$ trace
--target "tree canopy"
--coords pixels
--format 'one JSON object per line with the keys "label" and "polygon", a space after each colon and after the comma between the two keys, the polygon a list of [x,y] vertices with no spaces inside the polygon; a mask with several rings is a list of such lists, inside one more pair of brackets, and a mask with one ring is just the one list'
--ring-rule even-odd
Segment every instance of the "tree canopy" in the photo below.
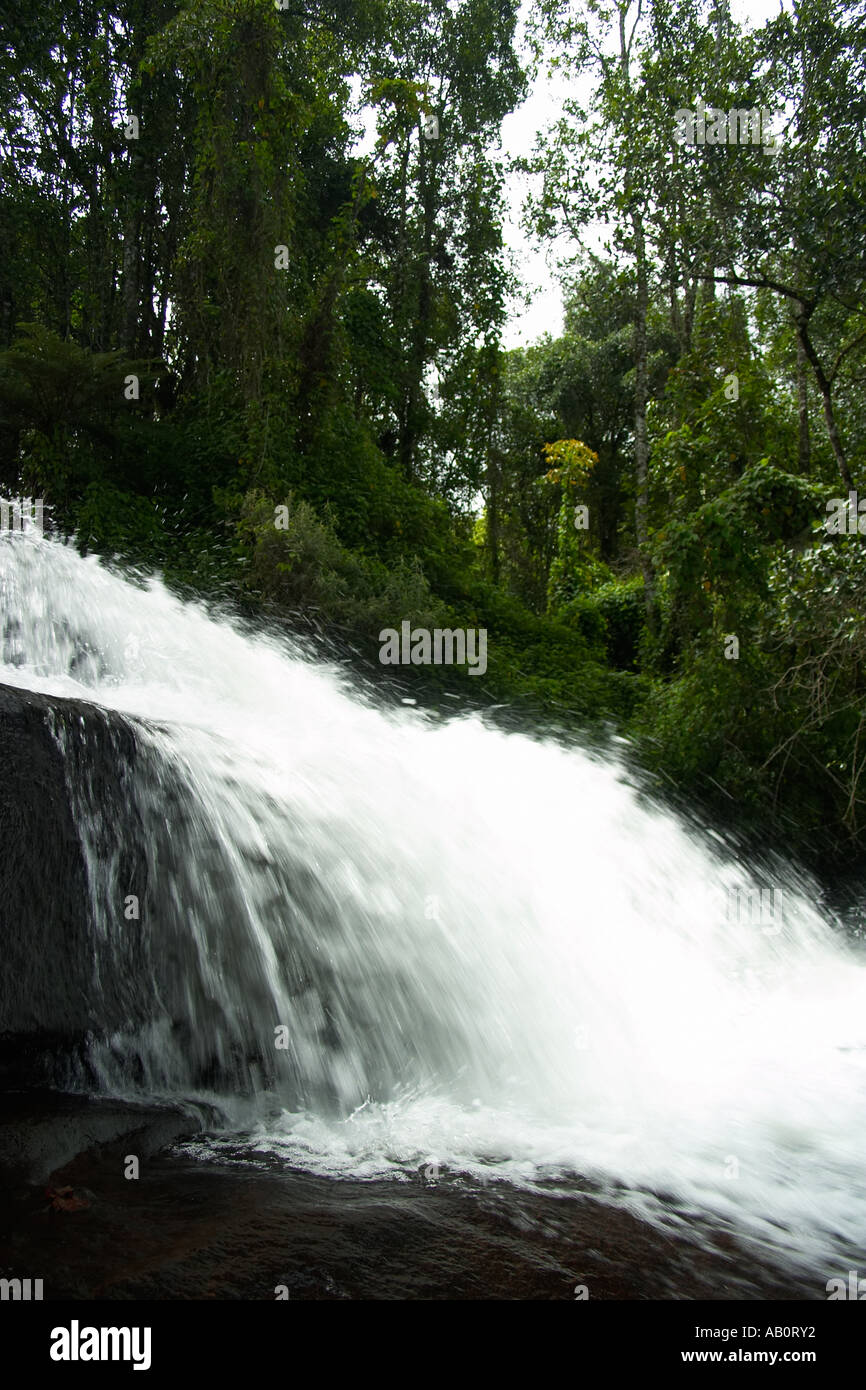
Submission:
{"label": "tree canopy", "polygon": [[[0,88],[0,493],[44,496],[53,524],[87,548],[158,566],[176,583],[345,638],[364,661],[375,660],[378,630],[406,619],[488,627],[490,657],[485,681],[465,682],[467,698],[564,723],[615,722],[665,778],[803,846],[845,854],[866,830],[863,530],[857,487],[866,485],[866,24],[854,0],[793,0],[759,28],[738,27],[725,0],[533,0],[521,40],[517,0],[61,0],[47,8],[4,0]],[[503,228],[516,176],[527,179],[526,230],[559,255],[564,331],[517,349],[505,344],[519,272]],[[510,161],[500,142],[504,118],[553,73],[568,80],[569,96],[528,157]]]}

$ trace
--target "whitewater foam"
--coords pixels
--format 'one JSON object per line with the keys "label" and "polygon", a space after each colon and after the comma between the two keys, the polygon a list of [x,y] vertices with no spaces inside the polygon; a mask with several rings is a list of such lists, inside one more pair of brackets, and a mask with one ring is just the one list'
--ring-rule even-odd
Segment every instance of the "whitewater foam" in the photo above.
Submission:
{"label": "whitewater foam", "polygon": [[[344,676],[283,637],[247,634],[240,625],[173,596],[160,581],[133,582],[49,538],[1,536],[2,682],[55,695],[82,697],[135,720],[142,754],[130,795],[151,867],[139,928],[151,939],[153,1016],[94,1046],[91,1062],[108,1090],[200,1095],[205,1055],[230,1125],[252,1127],[247,1148],[331,1175],[397,1176],[423,1164],[526,1184],[577,1173],[657,1209],[652,1192],[735,1223],[810,1259],[845,1257],[866,1235],[862,1153],[866,1136],[866,972],[801,871],[771,869],[783,909],[772,931],[726,910],[732,892],[767,886],[767,869],[739,863],[720,846],[639,792],[623,759],[493,729],[477,716],[436,721],[415,710],[378,709],[354,695]],[[104,812],[85,783],[72,789],[92,886],[94,928],[107,941],[124,929],[113,907],[124,893],[117,863],[104,862]],[[160,975],[159,958],[168,951],[177,979]],[[280,1026],[288,1031],[284,1051],[273,1042]]]}

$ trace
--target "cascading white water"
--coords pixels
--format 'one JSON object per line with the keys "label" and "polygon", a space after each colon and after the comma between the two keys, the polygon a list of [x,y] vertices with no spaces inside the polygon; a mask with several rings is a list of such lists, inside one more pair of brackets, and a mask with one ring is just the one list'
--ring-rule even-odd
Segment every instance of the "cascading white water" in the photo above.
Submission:
{"label": "cascading white water", "polygon": [[[356,696],[339,674],[277,637],[255,637],[172,596],[159,581],[137,586],[52,540],[4,535],[0,540],[0,683],[89,701],[141,721],[128,834],[145,841],[149,882],[140,924],[143,976],[151,976],[152,1016],[95,1047],[92,1061],[110,1090],[137,1085],[157,1094],[194,1092],[204,1057],[238,1084],[220,1099],[231,1122],[256,1126],[250,1143],[320,1172],[383,1175],[426,1163],[526,1183],[578,1174],[663,1221],[674,1208],[732,1223],[840,1274],[866,1232],[866,969],[837,928],[821,916],[810,880],[792,871],[773,882],[783,916],[755,921],[727,912],[728,890],[756,885],[757,877],[716,844],[638,793],[624,762],[495,730],[473,715],[443,723],[410,710],[382,711]],[[93,895],[96,992],[123,920],[124,885],[105,851],[106,815],[84,783],[73,790]],[[278,1026],[287,1026],[287,1049],[274,1046]]]}

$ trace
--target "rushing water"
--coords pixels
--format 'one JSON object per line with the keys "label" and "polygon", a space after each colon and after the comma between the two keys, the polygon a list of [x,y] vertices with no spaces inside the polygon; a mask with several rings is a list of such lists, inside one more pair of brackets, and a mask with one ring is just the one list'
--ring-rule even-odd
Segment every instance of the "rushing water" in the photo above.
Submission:
{"label": "rushing water", "polygon": [[[319,1173],[398,1177],[418,1165],[525,1184],[584,1181],[660,1221],[706,1216],[786,1248],[791,1256],[841,1274],[866,1233],[866,970],[804,875],[741,865],[723,847],[640,794],[624,762],[579,748],[497,731],[474,715],[444,722],[411,710],[375,709],[337,672],[279,637],[255,636],[176,598],[160,583],[135,584],[47,538],[0,538],[0,683],[82,698],[132,718],[140,751],[125,780],[130,812],[121,826],[79,769],[70,786],[91,880],[94,1005],[114,974],[122,975],[130,1023],[119,1034],[93,1043],[90,1062],[106,1091],[218,1097],[229,1129],[245,1130],[249,1155],[268,1150]],[[124,838],[146,853],[147,875],[138,920],[125,917]],[[775,890],[774,916],[732,910],[732,891],[760,884]]]}

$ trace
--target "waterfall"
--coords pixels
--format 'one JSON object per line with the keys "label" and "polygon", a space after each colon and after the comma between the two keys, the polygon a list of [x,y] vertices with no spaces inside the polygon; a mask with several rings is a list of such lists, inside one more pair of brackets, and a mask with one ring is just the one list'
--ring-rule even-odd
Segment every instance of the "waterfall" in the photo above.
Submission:
{"label": "waterfall", "polygon": [[109,770],[96,765],[87,720],[52,719],[87,871],[89,1008],[114,1022],[88,1039],[86,1075],[108,1093],[216,1099],[235,1142],[320,1173],[399,1177],[418,1163],[491,1181],[533,1185],[582,1182],[663,1222],[706,1218],[732,1225],[799,1258],[844,1260],[866,1233],[866,970],[808,876],[793,866],[743,865],[724,844],[645,796],[627,756],[497,730],[478,715],[450,718],[379,706],[342,673],[282,635],[249,633],[238,620],[177,598],[159,580],[126,578],[49,537],[0,535],[0,683],[110,710],[130,736],[117,742]]}

